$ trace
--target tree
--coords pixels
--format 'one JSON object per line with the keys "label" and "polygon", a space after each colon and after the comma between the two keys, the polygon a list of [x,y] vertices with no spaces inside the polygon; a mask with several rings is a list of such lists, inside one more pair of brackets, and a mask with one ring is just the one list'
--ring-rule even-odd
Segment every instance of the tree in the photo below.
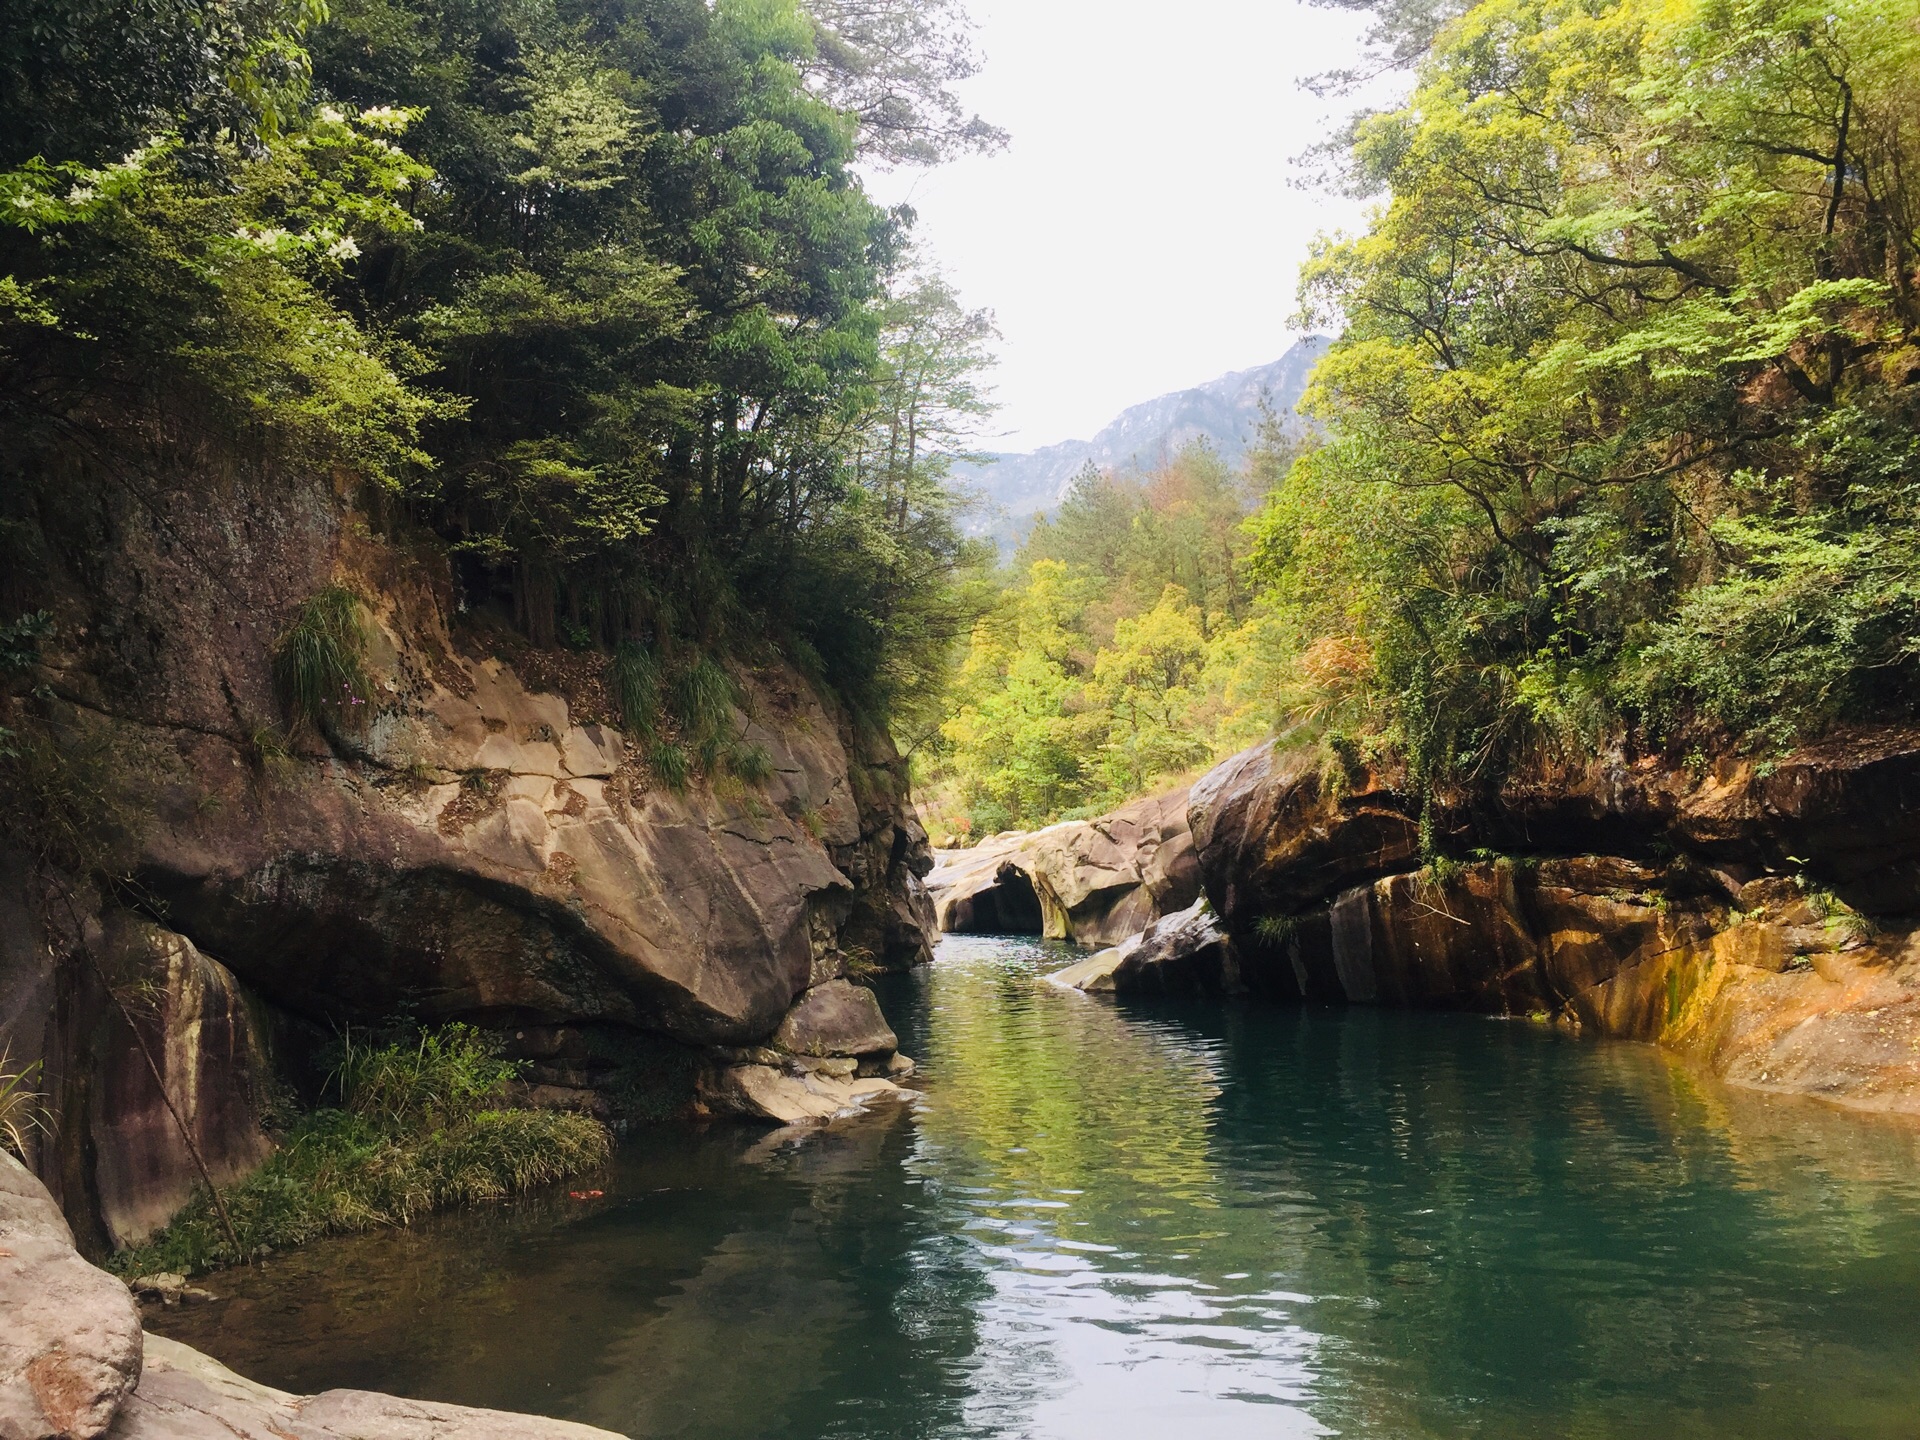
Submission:
{"label": "tree", "polygon": [[1912,129],[1920,47],[1908,6],[1876,0],[1830,5],[1486,0],[1443,28],[1406,107],[1361,122],[1350,150],[1354,182],[1390,197],[1367,235],[1325,245],[1302,280],[1307,313],[1345,325],[1308,398],[1329,442],[1294,466],[1260,520],[1256,566],[1271,602],[1288,615],[1301,651],[1332,637],[1366,658],[1372,721],[1428,784],[1487,781],[1543,749],[1580,751],[1629,731],[1654,739],[1698,727],[1778,745],[1838,720],[1910,714],[1920,690],[1914,511],[1916,309]]}

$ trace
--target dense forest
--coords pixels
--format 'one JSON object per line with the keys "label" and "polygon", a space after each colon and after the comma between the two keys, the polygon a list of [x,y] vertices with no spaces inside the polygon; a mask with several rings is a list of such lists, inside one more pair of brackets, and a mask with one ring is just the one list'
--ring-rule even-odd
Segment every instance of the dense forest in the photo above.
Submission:
{"label": "dense forest", "polygon": [[531,643],[601,653],[624,710],[670,782],[729,762],[699,722],[726,699],[725,656],[771,646],[910,743],[940,828],[972,834],[1094,810],[1182,776],[1275,727],[1352,761],[1388,758],[1424,788],[1490,784],[1520,767],[1627,745],[1771,752],[1844,721],[1909,717],[1920,694],[1920,303],[1915,287],[1920,31],[1907,1],[1485,0],[1467,7],[1369,0],[1376,62],[1410,67],[1405,102],[1360,116],[1318,155],[1329,179],[1378,202],[1366,234],[1326,240],[1303,273],[1301,324],[1338,334],[1296,423],[1280,416],[1242,471],[1195,449],[1144,475],[1089,474],[997,577],[960,539],[945,471],[983,413],[992,324],[914,257],[910,212],[875,205],[857,167],[930,163],[1004,140],[952,94],[976,62],[950,0],[248,0],[230,5],[14,0],[0,42],[0,655],[18,695],[48,621],[36,603],[35,514],[78,455],[132,489],[165,482],[209,436],[285,464],[351,474],[383,514],[435,532],[453,552],[464,598],[507,615]]}
{"label": "dense forest", "polygon": [[[1404,104],[1362,117],[1319,155],[1334,179],[1379,204],[1365,235],[1327,240],[1302,274],[1302,323],[1338,333],[1305,401],[1315,441],[1296,457],[1268,451],[1248,477],[1213,476],[1176,526],[1153,495],[1170,477],[1089,479],[1024,554],[1001,608],[976,631],[935,761],[957,829],[1044,822],[1206,764],[1259,724],[1325,747],[1332,764],[1402,766],[1416,788],[1465,796],[1523,770],[1623,747],[1664,747],[1699,763],[1732,750],[1765,757],[1841,723],[1909,719],[1920,696],[1920,318],[1915,244],[1920,215],[1920,24],[1909,0],[1801,4],[1732,0],[1484,0],[1469,7],[1371,3],[1377,59],[1415,67]],[[1227,497],[1238,483],[1265,493],[1237,535]],[[1179,527],[1208,533],[1184,568],[1164,548]]]}
{"label": "dense forest", "polygon": [[[188,482],[220,452],[348,478],[375,522],[434,532],[454,554],[462,605],[496,609],[535,644],[611,654],[617,694],[670,782],[719,761],[700,718],[727,700],[726,655],[775,649],[876,721],[927,699],[970,615],[953,578],[964,555],[939,478],[944,438],[982,403],[975,382],[990,321],[964,309],[910,248],[911,212],[871,201],[856,166],[925,165],[1005,138],[958,106],[949,85],[975,68],[964,14],[944,0],[334,0],[167,0],[131,7],[77,0],[13,0],[0,36],[0,601],[16,694],[51,621],[40,605],[39,515],[83,463],[136,495]],[[323,596],[302,622],[322,640],[354,602]]]}

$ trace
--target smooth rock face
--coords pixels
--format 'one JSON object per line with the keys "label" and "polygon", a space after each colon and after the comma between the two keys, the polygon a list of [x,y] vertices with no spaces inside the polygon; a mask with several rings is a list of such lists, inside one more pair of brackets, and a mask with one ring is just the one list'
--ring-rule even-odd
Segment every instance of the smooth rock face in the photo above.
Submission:
{"label": "smooth rock face", "polygon": [[527,1415],[413,1400],[365,1391],[335,1390],[304,1398],[249,1381],[187,1346],[149,1335],[145,1342],[147,1369],[136,1392],[126,1399],[109,1434],[115,1440],[613,1440],[613,1433],[581,1424]]}
{"label": "smooth rock face", "polygon": [[[1191,821],[1208,896],[1231,934],[1241,986],[1268,998],[1441,1007],[1543,1016],[1688,1052],[1736,1082],[1817,1094],[1851,1105],[1920,1112],[1920,935],[1902,915],[1920,907],[1912,881],[1920,836],[1914,805],[1920,735],[1879,732],[1790,756],[1767,774],[1741,762],[1701,776],[1647,762],[1599,761],[1590,770],[1539,779],[1438,812],[1434,823],[1454,854],[1512,846],[1520,852],[1430,871],[1419,864],[1418,804],[1386,775],[1345,776],[1331,786],[1317,758],[1261,746],[1232,758],[1193,786]],[[1117,963],[1105,983],[1123,987]]]}
{"label": "smooth rock face", "polygon": [[[325,478],[232,463],[134,503],[111,483],[87,489],[88,502],[43,518],[63,684],[54,719],[104,754],[104,788],[140,822],[134,891],[145,919],[84,893],[80,922],[105,951],[125,931],[166,1000],[152,1036],[168,1079],[217,1175],[243,1168],[262,1152],[249,1081],[262,1029],[273,1043],[409,1013],[430,1024],[462,1019],[507,1036],[540,1093],[589,1091],[622,1048],[735,1046],[767,1040],[806,990],[843,972],[849,954],[888,970],[930,960],[927,840],[907,800],[905,766],[885,734],[861,723],[779,664],[735,669],[746,700],[732,718],[742,741],[767,751],[769,778],[668,789],[620,732],[602,657],[535,650],[469,608],[437,547],[383,538]],[[39,933],[48,908],[16,858],[0,854],[0,1039],[17,1063],[44,1061],[55,1126],[35,1160],[90,1253],[141,1235],[198,1179],[161,1120],[160,1095],[63,918]],[[273,681],[274,646],[303,603],[328,584],[346,584],[367,600],[369,692],[313,730],[291,732]]]}
{"label": "smooth rock face", "polygon": [[796,1055],[858,1057],[891,1053],[899,1047],[896,1035],[887,1024],[872,991],[840,978],[808,989],[782,1021],[773,1038],[773,1045]]}
{"label": "smooth rock face", "polygon": [[[122,911],[109,911],[98,948],[110,976],[146,998],[126,1013],[109,1007],[96,1043],[102,1060],[92,1098],[90,1124],[100,1215],[116,1244],[135,1244],[166,1222],[200,1182],[174,1114],[192,1130],[198,1150],[216,1179],[223,1183],[243,1174],[266,1157],[272,1146],[260,1124],[268,1089],[273,1083],[269,1044],[258,1017],[233,974],[172,930]],[[138,1043],[126,1030],[130,1013],[167,1086],[163,1099]]]}
{"label": "smooth rock face", "polygon": [[85,1262],[74,1249],[71,1232],[45,1187],[9,1154],[0,1149],[0,1440],[89,1440],[107,1431],[121,1402],[141,1375],[141,1328],[137,1307],[125,1284]]}
{"label": "smooth rock face", "polygon": [[1156,918],[1189,905],[1200,891],[1199,875],[1187,826],[1185,792],[1173,791],[1135,801],[1099,819],[994,837],[969,850],[942,852],[926,881],[940,931],[971,933],[1033,933],[1089,945],[1112,944],[1142,930]]}

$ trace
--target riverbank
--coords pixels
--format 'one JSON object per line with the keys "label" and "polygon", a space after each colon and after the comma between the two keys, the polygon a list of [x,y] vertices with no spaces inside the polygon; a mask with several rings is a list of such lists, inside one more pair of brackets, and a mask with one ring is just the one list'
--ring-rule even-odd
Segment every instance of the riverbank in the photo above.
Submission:
{"label": "riverbank", "polygon": [[322,1440],[619,1440],[605,1430],[536,1416],[402,1399],[396,1396],[338,1388],[305,1397],[255,1383],[184,1344],[146,1332],[137,1304],[124,1283],[83,1260],[52,1196],[14,1157],[0,1149],[0,1315],[0,1434],[11,1440],[228,1440],[236,1436],[310,1436]]}

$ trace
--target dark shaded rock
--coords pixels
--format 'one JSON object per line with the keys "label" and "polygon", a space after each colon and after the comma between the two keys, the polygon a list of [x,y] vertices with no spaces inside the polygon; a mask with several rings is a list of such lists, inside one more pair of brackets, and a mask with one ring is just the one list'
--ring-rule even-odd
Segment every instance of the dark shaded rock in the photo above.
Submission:
{"label": "dark shaded rock", "polygon": [[891,1053],[897,1049],[897,1038],[887,1023],[871,990],[839,978],[807,990],[785,1017],[773,1036],[773,1045],[794,1054],[810,1056],[861,1056]]}

